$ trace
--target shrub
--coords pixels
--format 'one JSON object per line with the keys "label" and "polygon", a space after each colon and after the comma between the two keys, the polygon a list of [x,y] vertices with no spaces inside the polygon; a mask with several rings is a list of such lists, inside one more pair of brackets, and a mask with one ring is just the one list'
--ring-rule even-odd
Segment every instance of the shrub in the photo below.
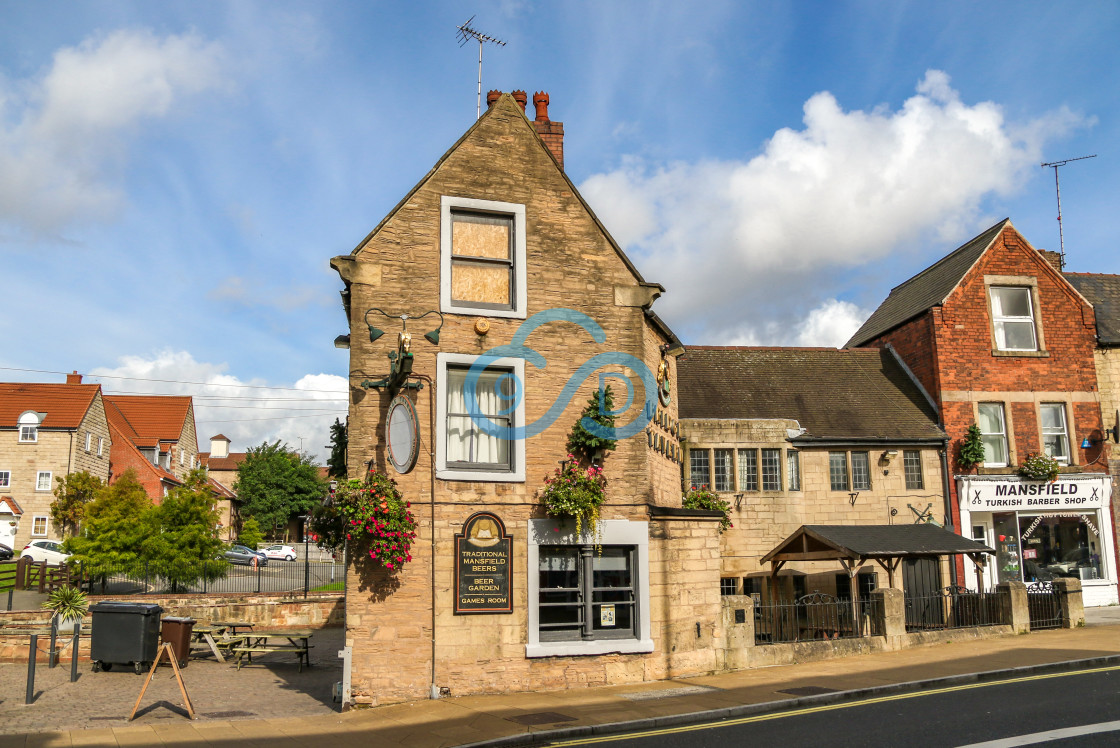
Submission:
{"label": "shrub", "polygon": [[1060,471],[1059,463],[1053,458],[1048,455],[1042,454],[1029,454],[1021,464],[1018,471],[1021,476],[1034,480],[1052,482],[1056,480]]}
{"label": "shrub", "polygon": [[960,440],[957,461],[964,469],[970,469],[984,462],[984,449],[981,432],[977,424],[973,423],[968,429],[966,435]]}
{"label": "shrub", "polygon": [[717,511],[721,512],[723,516],[720,523],[720,533],[733,526],[729,517],[730,503],[721,499],[716,493],[710,490],[705,486],[698,487],[693,486],[684,495],[682,502],[683,507],[689,509],[697,509]]}

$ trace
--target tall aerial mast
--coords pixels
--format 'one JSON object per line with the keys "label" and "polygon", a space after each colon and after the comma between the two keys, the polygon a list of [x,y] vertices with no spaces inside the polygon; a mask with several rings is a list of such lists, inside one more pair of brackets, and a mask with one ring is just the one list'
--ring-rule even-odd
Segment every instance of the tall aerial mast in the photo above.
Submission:
{"label": "tall aerial mast", "polygon": [[1058,168],[1071,162],[1088,159],[1096,157],[1096,154],[1086,156],[1071,158],[1056,162],[1041,163],[1042,168],[1050,167],[1054,169],[1058,213],[1057,218],[1059,228],[1060,246],[1060,267],[1064,270],[1065,265],[1064,240],[1064,234],[1062,222],[1060,191]]}
{"label": "tall aerial mast", "polygon": [[477,107],[476,119],[481,115],[481,85],[483,50],[483,46],[485,42],[493,43],[498,46],[505,46],[505,42],[480,32],[470,26],[475,16],[472,16],[468,21],[458,27],[457,37],[460,41],[460,48],[473,39],[479,43],[478,70]]}

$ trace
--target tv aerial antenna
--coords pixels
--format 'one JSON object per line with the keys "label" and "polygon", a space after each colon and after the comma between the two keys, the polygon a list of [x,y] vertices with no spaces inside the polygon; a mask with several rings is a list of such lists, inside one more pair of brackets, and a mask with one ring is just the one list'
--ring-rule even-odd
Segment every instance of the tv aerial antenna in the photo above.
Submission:
{"label": "tv aerial antenna", "polygon": [[1049,167],[1054,169],[1058,213],[1057,218],[1059,228],[1060,248],[1060,268],[1064,270],[1065,264],[1064,241],[1064,235],[1062,221],[1060,194],[1060,189],[1058,168],[1072,162],[1088,159],[1096,157],[1096,154],[1091,155],[1067,159],[1055,162],[1043,163],[1040,166],[1044,168]]}
{"label": "tv aerial antenna", "polygon": [[458,32],[457,37],[460,41],[460,48],[473,39],[477,41],[479,45],[478,70],[477,107],[476,119],[481,115],[481,85],[483,50],[484,43],[488,42],[500,46],[505,46],[506,42],[482,33],[470,26],[475,17],[474,15],[463,24],[458,26]]}

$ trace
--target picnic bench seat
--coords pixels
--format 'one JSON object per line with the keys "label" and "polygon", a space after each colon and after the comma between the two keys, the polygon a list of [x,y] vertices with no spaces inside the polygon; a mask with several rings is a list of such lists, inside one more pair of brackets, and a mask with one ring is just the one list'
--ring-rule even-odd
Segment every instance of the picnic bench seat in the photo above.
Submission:
{"label": "picnic bench seat", "polygon": [[[245,659],[251,664],[253,654],[281,653],[296,653],[301,673],[304,665],[311,666],[309,650],[312,646],[308,643],[313,632],[298,630],[292,631],[256,631],[242,636],[243,641],[230,648],[231,654],[236,656],[236,666],[239,671]],[[277,640],[274,644],[269,640]]]}

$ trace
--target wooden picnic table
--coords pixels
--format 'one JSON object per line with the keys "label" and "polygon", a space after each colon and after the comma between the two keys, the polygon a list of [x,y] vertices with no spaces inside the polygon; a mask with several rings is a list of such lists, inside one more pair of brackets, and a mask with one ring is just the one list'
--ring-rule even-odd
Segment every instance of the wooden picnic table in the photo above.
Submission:
{"label": "wooden picnic table", "polygon": [[259,654],[276,652],[296,654],[301,672],[305,662],[310,668],[309,647],[309,640],[314,633],[309,630],[276,630],[270,631],[256,630],[243,635],[243,640],[231,648],[231,653],[236,655],[236,662],[238,671],[244,659],[251,663],[253,653]]}
{"label": "wooden picnic table", "polygon": [[241,643],[246,635],[237,633],[237,628],[252,629],[253,624],[246,622],[212,622],[208,623],[196,624],[192,631],[192,642],[205,644],[219,662],[226,662],[221,650],[229,654],[232,647]]}

